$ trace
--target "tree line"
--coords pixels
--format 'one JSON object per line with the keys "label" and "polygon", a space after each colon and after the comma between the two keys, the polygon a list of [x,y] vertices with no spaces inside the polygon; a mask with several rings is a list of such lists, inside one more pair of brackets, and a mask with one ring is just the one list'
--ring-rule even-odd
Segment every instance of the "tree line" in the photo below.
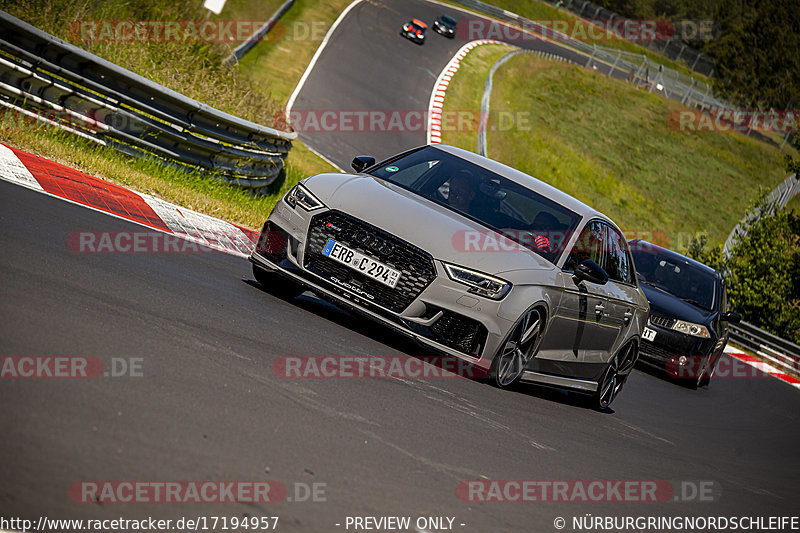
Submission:
{"label": "tree line", "polygon": [[792,109],[800,105],[800,17],[800,2],[796,0],[594,0],[600,5],[629,18],[714,20],[715,29],[713,38],[703,41],[685,43],[713,58],[715,62],[715,85],[727,98],[741,106],[764,109]]}

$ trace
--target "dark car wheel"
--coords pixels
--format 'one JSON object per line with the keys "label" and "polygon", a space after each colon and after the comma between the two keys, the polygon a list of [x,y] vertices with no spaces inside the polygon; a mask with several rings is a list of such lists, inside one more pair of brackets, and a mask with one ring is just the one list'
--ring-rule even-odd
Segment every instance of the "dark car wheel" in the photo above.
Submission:
{"label": "dark car wheel", "polygon": [[635,342],[631,342],[620,350],[612,359],[598,384],[598,388],[593,397],[593,406],[599,410],[604,410],[611,405],[613,401],[622,389],[635,364],[638,353],[638,348]]}
{"label": "dark car wheel", "polygon": [[517,323],[493,360],[491,374],[495,383],[499,388],[504,389],[512,387],[519,382],[530,359],[536,354],[542,335],[544,314],[539,308],[533,308],[527,312]]}
{"label": "dark car wheel", "polygon": [[253,274],[256,279],[264,290],[282,299],[290,299],[304,292],[304,288],[300,285],[275,273],[265,270],[254,264],[253,267]]}

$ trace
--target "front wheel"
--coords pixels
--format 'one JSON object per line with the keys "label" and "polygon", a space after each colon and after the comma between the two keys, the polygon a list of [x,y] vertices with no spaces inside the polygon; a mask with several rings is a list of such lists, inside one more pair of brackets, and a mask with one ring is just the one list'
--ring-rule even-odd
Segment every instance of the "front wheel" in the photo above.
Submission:
{"label": "front wheel", "polygon": [[593,397],[593,406],[599,410],[604,410],[609,407],[622,389],[635,364],[638,353],[638,348],[635,342],[632,342],[627,345],[614,356],[598,384],[598,388]]}
{"label": "front wheel", "polygon": [[517,323],[514,327],[492,362],[492,377],[498,388],[505,389],[512,387],[519,382],[530,359],[536,354],[542,333],[544,316],[541,310],[535,308],[528,311]]}
{"label": "front wheel", "polygon": [[282,299],[291,299],[301,294],[304,290],[302,286],[273,272],[265,270],[254,264],[253,267],[253,274],[256,279],[264,290]]}

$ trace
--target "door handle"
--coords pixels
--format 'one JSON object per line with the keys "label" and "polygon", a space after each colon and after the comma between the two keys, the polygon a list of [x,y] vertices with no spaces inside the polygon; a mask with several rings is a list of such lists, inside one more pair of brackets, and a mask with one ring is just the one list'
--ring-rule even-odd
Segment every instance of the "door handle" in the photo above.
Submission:
{"label": "door handle", "polygon": [[605,306],[601,304],[597,304],[595,307],[595,310],[597,314],[603,314],[604,310],[605,310]]}
{"label": "door handle", "polygon": [[626,311],[624,315],[624,320],[626,324],[630,321],[633,316],[633,313],[630,311]]}

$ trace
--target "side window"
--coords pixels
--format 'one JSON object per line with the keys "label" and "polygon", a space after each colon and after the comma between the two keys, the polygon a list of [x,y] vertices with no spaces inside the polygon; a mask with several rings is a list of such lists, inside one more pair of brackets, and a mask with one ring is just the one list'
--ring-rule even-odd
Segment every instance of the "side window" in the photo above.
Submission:
{"label": "side window", "polygon": [[564,270],[574,271],[575,267],[583,261],[589,259],[602,266],[605,237],[605,225],[598,221],[590,221],[581,232],[578,239],[575,243],[565,264]]}
{"label": "side window", "polygon": [[610,279],[626,283],[633,283],[633,271],[631,258],[625,237],[616,230],[610,226],[606,225],[608,236],[605,263],[604,267]]}

